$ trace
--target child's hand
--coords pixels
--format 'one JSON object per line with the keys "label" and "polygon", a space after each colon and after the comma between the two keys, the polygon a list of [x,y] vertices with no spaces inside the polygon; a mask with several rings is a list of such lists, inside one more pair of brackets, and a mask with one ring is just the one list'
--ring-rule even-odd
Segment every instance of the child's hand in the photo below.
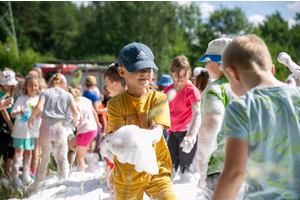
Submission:
{"label": "child's hand", "polygon": [[277,60],[281,63],[285,65],[286,66],[288,66],[288,64],[291,60],[291,58],[287,53],[283,52],[281,52],[278,56]]}
{"label": "child's hand", "polygon": [[19,110],[19,114],[24,115],[25,114],[25,110],[21,110],[20,112]]}
{"label": "child's hand", "polygon": [[186,153],[190,153],[190,152],[193,148],[196,141],[196,135],[187,135],[187,137],[186,135],[180,145],[180,147],[184,148],[181,150]]}
{"label": "child's hand", "polygon": [[0,109],[4,109],[12,107],[12,106],[14,102],[14,101],[13,97],[10,98],[5,100],[6,96],[5,94],[0,100]]}
{"label": "child's hand", "polygon": [[32,129],[30,128],[34,125],[34,121],[32,117],[30,117],[27,123],[29,129]]}

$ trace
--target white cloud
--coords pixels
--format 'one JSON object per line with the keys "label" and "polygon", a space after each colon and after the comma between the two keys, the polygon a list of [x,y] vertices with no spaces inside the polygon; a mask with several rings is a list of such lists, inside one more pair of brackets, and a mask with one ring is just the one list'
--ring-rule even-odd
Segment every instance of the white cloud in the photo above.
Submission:
{"label": "white cloud", "polygon": [[294,24],[295,25],[296,24],[296,20],[292,19],[294,18],[290,18],[286,21],[288,21],[288,26],[290,30]]}
{"label": "white cloud", "polygon": [[287,4],[287,8],[295,12],[300,12],[300,1],[294,1],[296,2],[289,3]]}
{"label": "white cloud", "polygon": [[190,1],[178,1],[178,4],[182,6],[190,6],[192,2]]}
{"label": "white cloud", "polygon": [[257,25],[262,24],[264,23],[263,20],[267,19],[263,16],[258,14],[254,14],[254,15],[249,16],[248,19],[249,22],[254,24],[254,26],[259,26]]}
{"label": "white cloud", "polygon": [[72,3],[73,3],[78,7],[80,7],[82,4],[85,8],[86,7],[91,3],[88,1],[72,1]]}
{"label": "white cloud", "polygon": [[202,3],[201,2],[200,7],[199,5],[202,14],[202,18],[209,18],[210,14],[216,9],[216,7],[206,2]]}

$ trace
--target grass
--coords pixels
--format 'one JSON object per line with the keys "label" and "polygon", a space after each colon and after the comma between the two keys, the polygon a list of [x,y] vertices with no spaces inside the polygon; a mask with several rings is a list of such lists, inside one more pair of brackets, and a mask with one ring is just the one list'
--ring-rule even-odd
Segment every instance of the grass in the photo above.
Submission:
{"label": "grass", "polygon": [[[0,200],[17,198],[18,199],[22,199],[27,198],[32,195],[32,193],[28,194],[25,194],[25,190],[29,185],[29,184],[23,188],[22,189],[16,188],[18,189],[13,189],[11,186],[11,181],[8,188],[0,186]],[[57,166],[54,158],[51,153],[50,160],[49,164],[48,162],[46,176],[50,176],[49,175],[58,173]],[[5,174],[3,169],[5,168],[5,162],[4,162],[2,157],[0,157],[0,179],[3,178],[7,179],[7,177],[5,177]],[[70,185],[69,181],[66,186],[68,187],[64,190],[58,192],[50,198],[54,198],[64,193],[74,190]],[[72,161],[70,165],[70,172],[72,167],[72,166],[76,165],[76,159],[75,159],[77,151],[77,147],[73,156]],[[82,180],[80,190],[81,188],[81,194],[83,194],[84,188],[84,180],[83,182]],[[42,162],[41,159],[41,150],[40,148],[39,155],[39,161]],[[98,159],[101,160],[101,158]],[[100,183],[101,185],[101,180]]]}
{"label": "grass", "polygon": [[[1,186],[0,187],[0,200],[12,199],[13,198],[22,199],[27,198],[32,194],[25,194],[24,190],[28,187],[28,185],[21,189],[20,188],[14,189],[11,186],[11,180],[8,188]],[[47,176],[54,172],[54,173],[57,172],[56,164],[53,156],[51,154],[51,159],[47,167],[47,171],[46,176]],[[7,177],[5,177],[4,169],[5,167],[5,161],[4,163],[3,158],[1,155],[0,162],[0,179],[4,178],[7,179]]]}

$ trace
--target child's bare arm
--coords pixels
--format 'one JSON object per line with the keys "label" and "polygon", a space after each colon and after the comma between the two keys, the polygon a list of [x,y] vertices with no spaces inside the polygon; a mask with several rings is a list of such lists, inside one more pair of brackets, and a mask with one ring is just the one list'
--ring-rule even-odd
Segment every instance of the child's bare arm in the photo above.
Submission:
{"label": "child's bare arm", "polygon": [[99,114],[100,114],[104,112],[106,110],[104,109],[99,109],[100,104],[99,101],[95,101],[94,104],[94,108],[98,115]]}
{"label": "child's bare arm", "polygon": [[103,130],[102,137],[104,137],[106,135],[108,124],[107,120],[105,116],[101,116],[100,120],[102,121],[103,126]]}
{"label": "child's bare arm", "polygon": [[76,127],[78,123],[78,115],[79,113],[75,103],[74,102],[72,103],[69,104],[70,111],[71,110],[74,124],[75,128]]}
{"label": "child's bare arm", "polygon": [[202,106],[203,117],[198,134],[198,142],[197,155],[198,161],[197,165],[200,176],[200,183],[201,187],[206,187],[206,176],[208,168],[208,162],[209,164],[211,154],[218,148],[217,137],[221,129],[223,119],[225,112],[225,108],[222,101],[215,95],[209,94],[203,99]]}
{"label": "child's bare arm", "polygon": [[22,110],[17,112],[11,113],[11,118],[14,119],[15,119],[18,114],[22,114],[21,115],[25,114],[25,110]]}
{"label": "child's bare arm", "polygon": [[241,186],[244,179],[244,175],[247,161],[248,151],[248,141],[244,139],[232,137],[227,137],[226,140],[225,163],[223,172],[222,172],[215,189],[213,197],[213,200],[222,199],[230,200],[230,199],[234,200]]}
{"label": "child's bare arm", "polygon": [[100,126],[101,124],[100,125],[99,119],[97,113],[94,108],[92,105],[92,107],[93,115],[97,125]]}
{"label": "child's bare arm", "polygon": [[190,152],[193,148],[196,141],[197,135],[201,122],[200,105],[200,101],[197,101],[191,104],[192,108],[193,116],[192,120],[189,125],[188,131],[181,144],[180,145],[182,148],[183,146],[183,151],[186,153],[190,153]]}

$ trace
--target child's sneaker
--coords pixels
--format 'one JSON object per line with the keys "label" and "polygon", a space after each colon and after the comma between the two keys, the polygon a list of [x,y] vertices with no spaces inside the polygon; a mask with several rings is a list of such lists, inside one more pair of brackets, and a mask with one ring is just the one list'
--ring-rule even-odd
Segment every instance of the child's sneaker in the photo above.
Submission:
{"label": "child's sneaker", "polygon": [[24,185],[28,185],[28,182],[29,184],[32,180],[33,182],[33,180],[30,175],[26,175],[28,176],[22,176],[21,180]]}
{"label": "child's sneaker", "polygon": [[29,174],[33,181],[34,180],[35,180],[36,173],[36,169],[32,169],[34,170],[30,170],[29,173]]}
{"label": "child's sneaker", "polygon": [[24,186],[20,179],[17,177],[15,178],[13,178],[12,183],[12,187],[15,188],[23,188]]}
{"label": "child's sneaker", "polygon": [[9,181],[7,179],[3,178],[1,178],[0,181],[0,186],[2,186],[6,188],[9,188]]}

